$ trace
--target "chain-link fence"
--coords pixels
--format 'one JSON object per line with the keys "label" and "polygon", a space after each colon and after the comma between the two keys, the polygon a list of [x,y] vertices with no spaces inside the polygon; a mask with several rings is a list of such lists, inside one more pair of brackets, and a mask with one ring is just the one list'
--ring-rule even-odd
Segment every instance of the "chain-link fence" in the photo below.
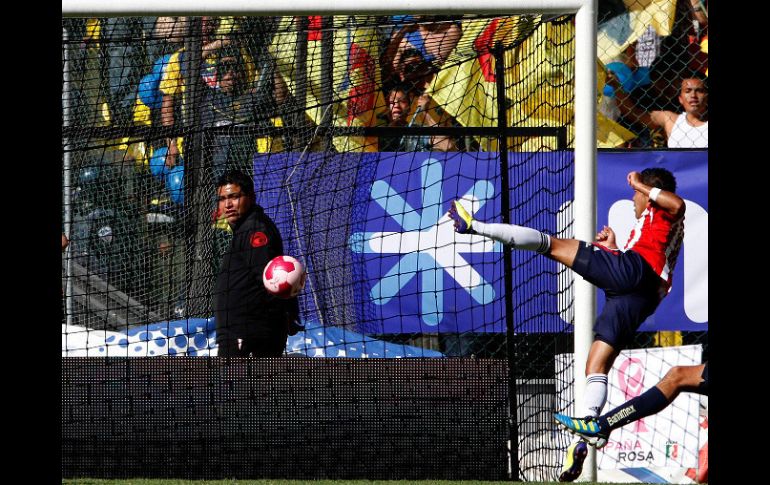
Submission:
{"label": "chain-link fence", "polygon": [[609,81],[600,90],[600,112],[609,119],[616,121],[636,136],[622,145],[631,148],[706,148],[708,143],[708,3],[704,0],[685,0],[666,2],[656,2],[608,0],[599,2],[598,23],[598,56],[609,76]]}

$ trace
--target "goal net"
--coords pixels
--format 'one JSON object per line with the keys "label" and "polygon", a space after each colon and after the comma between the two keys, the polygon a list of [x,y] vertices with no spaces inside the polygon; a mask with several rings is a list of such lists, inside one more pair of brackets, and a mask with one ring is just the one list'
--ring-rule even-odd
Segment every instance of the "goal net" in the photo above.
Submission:
{"label": "goal net", "polygon": [[[62,342],[62,357],[217,356],[216,323],[213,318],[214,281],[233,232],[216,205],[217,179],[228,169],[242,170],[255,181],[256,200],[281,231],[285,253],[300,259],[308,269],[307,285],[299,297],[303,330],[287,339],[286,355],[342,358],[447,357],[501,360],[515,385],[515,406],[509,406],[510,394],[493,403],[496,465],[484,471],[470,466],[454,476],[501,478],[509,473],[506,454],[513,450],[522,479],[551,480],[556,476],[567,439],[554,433],[551,414],[556,408],[556,354],[572,351],[573,300],[571,275],[555,263],[530,252],[512,252],[482,237],[456,234],[446,213],[452,200],[461,199],[479,220],[516,222],[558,236],[572,236],[575,29],[573,16],[404,15],[350,16],[111,17],[62,19],[64,228],[70,242],[63,262],[66,287]],[[384,429],[372,437],[402,453],[423,441],[391,443]],[[467,422],[491,423],[484,408],[467,405]],[[506,422],[516,422],[514,447]],[[76,448],[77,439],[65,434],[65,442]],[[169,438],[173,450],[183,441]],[[474,455],[467,462],[487,463]]]}

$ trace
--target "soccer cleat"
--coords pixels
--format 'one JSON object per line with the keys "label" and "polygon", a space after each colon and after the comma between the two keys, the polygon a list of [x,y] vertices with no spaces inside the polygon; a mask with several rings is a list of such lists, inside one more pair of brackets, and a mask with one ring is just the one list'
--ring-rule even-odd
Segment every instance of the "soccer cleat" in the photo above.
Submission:
{"label": "soccer cleat", "polygon": [[588,452],[587,444],[582,440],[573,443],[568,449],[563,469],[559,476],[559,482],[571,482],[577,479],[582,472],[582,466]]}
{"label": "soccer cleat", "polygon": [[591,417],[587,417],[583,419],[571,417],[558,413],[553,416],[557,423],[568,431],[580,437],[589,444],[599,449],[603,447],[608,443],[609,431],[602,431],[596,418]]}
{"label": "soccer cleat", "polygon": [[473,234],[474,232],[471,227],[473,219],[460,202],[456,200],[451,203],[448,213],[449,217],[453,220],[455,231],[462,234]]}

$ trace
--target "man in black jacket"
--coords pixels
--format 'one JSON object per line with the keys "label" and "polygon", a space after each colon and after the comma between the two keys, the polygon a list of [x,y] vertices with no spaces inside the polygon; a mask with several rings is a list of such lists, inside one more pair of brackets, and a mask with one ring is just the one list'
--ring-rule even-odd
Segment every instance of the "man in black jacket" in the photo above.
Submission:
{"label": "man in black jacket", "polygon": [[286,300],[279,299],[269,294],[264,287],[262,276],[266,264],[275,257],[284,254],[281,236],[274,223],[255,202],[255,193],[252,179],[240,171],[230,170],[221,176],[217,184],[218,212],[226,218],[233,232],[233,238],[222,262],[216,282],[215,302],[216,335],[219,356],[280,357],[285,347],[288,334],[295,334],[300,317],[297,297]]}

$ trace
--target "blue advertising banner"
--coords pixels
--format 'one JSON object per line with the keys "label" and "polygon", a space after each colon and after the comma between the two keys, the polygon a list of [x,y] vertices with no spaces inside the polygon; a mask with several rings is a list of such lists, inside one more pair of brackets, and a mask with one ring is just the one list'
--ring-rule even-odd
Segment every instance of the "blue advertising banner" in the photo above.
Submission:
{"label": "blue advertising banner", "polygon": [[[309,284],[301,300],[306,313],[327,325],[351,324],[361,333],[462,332],[505,332],[502,245],[482,237],[456,234],[446,213],[452,200],[458,199],[482,221],[501,222],[500,165],[498,153],[373,153],[334,155],[310,153],[300,160],[299,154],[257,155],[255,159],[257,198],[284,235],[286,253],[302,257],[309,269]],[[619,245],[624,244],[633,223],[632,192],[626,182],[627,172],[651,166],[667,167],[677,176],[680,194],[687,202],[685,240],[674,275],[673,290],[641,330],[705,330],[707,323],[707,153],[703,151],[669,151],[665,152],[603,152],[599,154],[597,226],[608,224],[616,230]],[[561,237],[570,237],[572,229],[573,165],[571,152],[509,153],[511,221]],[[553,261],[528,251],[513,251],[514,328],[516,332],[562,332],[571,330],[571,273]],[[598,291],[600,309],[604,294]]]}

